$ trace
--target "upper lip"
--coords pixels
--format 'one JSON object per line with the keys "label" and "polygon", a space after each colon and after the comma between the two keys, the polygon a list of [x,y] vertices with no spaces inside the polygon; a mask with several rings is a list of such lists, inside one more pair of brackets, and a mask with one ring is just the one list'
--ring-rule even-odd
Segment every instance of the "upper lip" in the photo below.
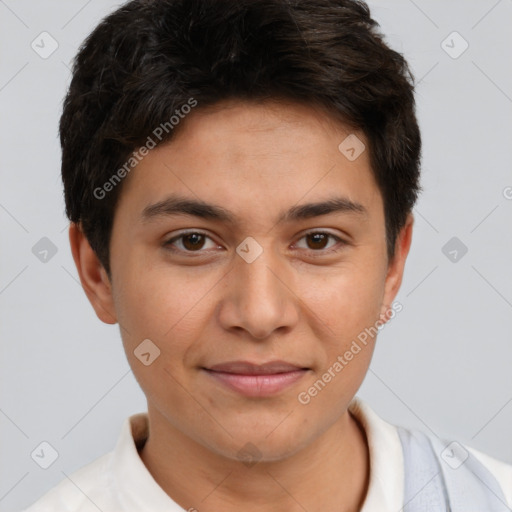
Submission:
{"label": "upper lip", "polygon": [[248,362],[249,361],[232,361],[214,365],[206,368],[208,370],[227,373],[253,375],[260,375],[282,373],[306,369],[308,369],[285,361],[276,360],[261,364]]}

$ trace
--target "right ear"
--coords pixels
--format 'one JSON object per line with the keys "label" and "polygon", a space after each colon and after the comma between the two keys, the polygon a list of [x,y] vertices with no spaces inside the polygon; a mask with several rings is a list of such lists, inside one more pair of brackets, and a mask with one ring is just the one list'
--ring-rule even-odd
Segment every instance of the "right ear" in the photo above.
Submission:
{"label": "right ear", "polygon": [[80,279],[83,288],[99,319],[108,324],[113,324],[117,323],[111,284],[108,276],[105,270],[81,229],[80,225],[75,223],[71,223],[69,229],[69,238],[72,254]]}

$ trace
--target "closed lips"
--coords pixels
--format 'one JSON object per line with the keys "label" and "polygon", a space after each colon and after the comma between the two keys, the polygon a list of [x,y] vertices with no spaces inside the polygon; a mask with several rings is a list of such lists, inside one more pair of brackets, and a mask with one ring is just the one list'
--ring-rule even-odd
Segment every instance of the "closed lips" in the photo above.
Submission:
{"label": "closed lips", "polygon": [[257,364],[245,361],[233,361],[214,365],[205,369],[210,371],[243,375],[264,375],[286,373],[302,370],[307,370],[308,368],[303,367],[282,361],[274,361],[262,364]]}
{"label": "closed lips", "polygon": [[215,382],[224,388],[236,393],[250,397],[257,397],[261,398],[276,395],[300,380],[306,374],[309,369],[293,364],[282,361],[274,361],[262,364],[256,364],[245,361],[234,361],[215,365],[209,368],[204,368],[208,375],[212,377]]}

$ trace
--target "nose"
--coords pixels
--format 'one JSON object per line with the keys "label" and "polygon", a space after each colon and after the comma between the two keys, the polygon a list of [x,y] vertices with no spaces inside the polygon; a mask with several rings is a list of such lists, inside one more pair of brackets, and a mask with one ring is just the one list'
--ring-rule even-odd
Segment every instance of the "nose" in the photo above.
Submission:
{"label": "nose", "polygon": [[234,263],[234,267],[227,275],[224,284],[224,292],[218,312],[220,323],[225,330],[244,330],[254,339],[262,340],[268,337],[276,330],[289,331],[298,323],[299,315],[298,298],[293,291],[293,275],[290,269],[286,267],[286,262],[277,255],[273,254],[270,248],[265,248],[261,254],[253,261],[247,260],[237,254]]}

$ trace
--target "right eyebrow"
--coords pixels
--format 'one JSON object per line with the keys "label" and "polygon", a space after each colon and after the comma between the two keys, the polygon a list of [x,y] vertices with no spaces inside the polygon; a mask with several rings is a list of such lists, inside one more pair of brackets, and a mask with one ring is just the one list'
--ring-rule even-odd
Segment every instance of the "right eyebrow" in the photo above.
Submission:
{"label": "right eyebrow", "polygon": [[197,200],[175,195],[172,195],[163,200],[145,207],[141,216],[144,221],[149,221],[157,217],[177,215],[189,215],[207,219],[222,221],[231,223],[235,223],[235,217],[232,213],[218,205],[209,204],[203,201]]}

